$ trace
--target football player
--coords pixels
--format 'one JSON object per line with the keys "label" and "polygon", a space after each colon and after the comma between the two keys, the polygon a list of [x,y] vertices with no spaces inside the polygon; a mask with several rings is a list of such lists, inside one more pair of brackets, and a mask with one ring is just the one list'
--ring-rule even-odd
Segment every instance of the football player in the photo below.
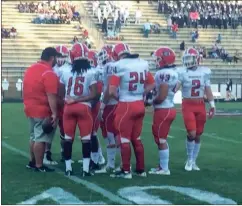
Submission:
{"label": "football player", "polygon": [[92,149],[91,156],[92,162],[91,160],[92,166],[91,166],[93,170],[97,170],[100,169],[100,165],[104,164],[105,162],[105,160],[102,154],[101,145],[100,147],[99,141],[97,136],[97,132],[99,128],[100,124],[100,121],[98,117],[100,106],[100,99],[102,92],[103,85],[102,80],[102,73],[101,69],[98,68],[97,61],[98,54],[96,51],[90,50],[89,49],[88,55],[88,59],[92,68],[96,74],[97,78],[98,98],[94,101],[92,101],[92,107],[93,127],[92,135],[91,140]]}
{"label": "football player", "polygon": [[[67,47],[63,45],[60,45],[56,47],[57,52],[61,54],[61,56],[57,57],[57,63],[53,68],[54,71],[60,79],[60,77],[61,75],[63,70],[71,70],[71,66],[68,61],[69,55],[69,51]],[[59,94],[58,105],[58,117],[59,119],[58,124],[60,133],[61,155],[61,161],[64,161],[63,156],[63,146],[64,134],[63,123],[63,119],[64,99],[64,95],[60,88]],[[54,165],[58,164],[57,162],[52,160],[51,146],[51,142],[50,144],[46,144],[46,149],[44,158],[43,163],[49,165]]]}
{"label": "football player", "polygon": [[[109,96],[119,101],[115,112],[114,123],[117,130],[118,139],[121,146],[122,167],[121,171],[115,173],[110,177],[119,177],[128,179],[132,178],[130,163],[131,157],[131,151],[130,142],[133,146],[136,158],[136,169],[135,174],[146,178],[146,175],[144,161],[144,149],[140,137],[142,129],[143,119],[145,114],[144,97],[146,93],[155,87],[154,79],[149,70],[148,62],[140,58],[138,54],[131,54],[128,45],[124,43],[117,43],[113,49],[113,59],[118,61],[113,66],[113,72],[109,82]],[[119,94],[117,94],[117,88],[119,88]]]}
{"label": "football player", "polygon": [[107,163],[104,167],[99,170],[94,171],[97,173],[102,173],[111,172],[115,171],[115,162],[116,154],[119,153],[120,155],[120,148],[116,142],[116,137],[117,133],[114,126],[114,119],[116,106],[118,102],[117,100],[113,98],[107,99],[108,87],[109,78],[111,77],[113,70],[113,66],[114,62],[112,59],[112,52],[113,46],[109,45],[105,45],[101,50],[98,55],[98,63],[100,67],[103,71],[102,70],[103,90],[103,100],[100,108],[100,112],[99,114],[101,121],[101,126],[102,134],[104,138],[106,143],[107,159]]}
{"label": "football player", "polygon": [[71,71],[63,71],[62,75],[60,79],[61,83],[65,86],[66,93],[65,98],[65,102],[63,119],[65,136],[64,149],[65,162],[66,170],[66,175],[72,175],[71,156],[72,158],[72,143],[74,139],[76,126],[78,126],[80,134],[80,138],[82,142],[83,166],[83,176],[88,176],[92,175],[89,169],[90,162],[91,146],[91,137],[93,125],[93,121],[91,111],[91,101],[97,99],[97,85],[96,76],[94,72],[91,68],[90,63],[88,60],[88,49],[85,44],[79,43],[75,43],[70,52],[71,58],[73,63]]}
{"label": "football player", "polygon": [[179,79],[176,91],[182,86],[182,98],[183,96],[182,104],[182,111],[184,123],[187,131],[186,150],[187,148],[187,160],[185,166],[185,170],[188,171],[195,170],[199,171],[201,169],[197,166],[196,162],[200,149],[200,138],[203,132],[206,121],[206,106],[204,100],[204,96],[206,96],[209,102],[210,108],[208,117],[211,119],[215,114],[215,104],[214,99],[211,88],[210,81],[211,71],[208,67],[199,66],[200,58],[199,52],[193,48],[188,48],[184,53],[182,59],[184,67],[178,71],[179,75]]}
{"label": "football player", "polygon": [[169,162],[169,148],[167,140],[168,134],[172,123],[176,116],[176,111],[173,101],[175,93],[174,92],[178,79],[178,75],[175,69],[175,64],[174,66],[176,56],[173,50],[167,47],[159,47],[153,54],[154,59],[155,57],[156,66],[158,70],[155,75],[155,85],[156,83],[155,92],[155,96],[153,102],[154,112],[152,129],[154,138],[159,150],[159,168],[152,168],[149,172],[149,174],[170,175],[170,172],[168,164]]}

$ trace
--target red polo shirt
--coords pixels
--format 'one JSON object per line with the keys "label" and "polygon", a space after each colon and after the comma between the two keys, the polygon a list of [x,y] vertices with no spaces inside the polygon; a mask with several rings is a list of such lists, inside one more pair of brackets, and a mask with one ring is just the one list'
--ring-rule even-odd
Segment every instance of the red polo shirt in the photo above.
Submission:
{"label": "red polo shirt", "polygon": [[23,85],[23,96],[24,110],[27,117],[38,118],[44,118],[52,115],[51,110],[48,102],[47,93],[53,94],[57,94],[58,92],[59,81],[57,76],[52,69],[52,67],[45,62],[41,61],[34,64],[27,69],[24,76]]}

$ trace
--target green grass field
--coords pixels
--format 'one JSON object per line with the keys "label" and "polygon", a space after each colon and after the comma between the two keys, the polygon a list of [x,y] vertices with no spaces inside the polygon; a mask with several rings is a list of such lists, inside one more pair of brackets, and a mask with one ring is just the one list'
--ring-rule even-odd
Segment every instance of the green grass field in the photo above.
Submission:
{"label": "green grass field", "polygon": [[[96,175],[85,179],[80,176],[80,164],[74,163],[74,169],[76,176],[70,178],[63,176],[64,165],[60,163],[55,173],[49,173],[45,174],[27,170],[25,166],[28,161],[28,122],[23,112],[23,108],[22,104],[11,104],[3,103],[2,108],[2,199],[2,204],[15,204],[19,203],[42,204],[163,204],[242,204],[242,179],[240,175],[242,174],[242,158],[241,154],[242,140],[242,116],[217,117],[207,122],[205,132],[202,138],[202,143],[200,155],[198,161],[201,171],[184,172],[184,164],[186,159],[185,142],[186,133],[183,124],[181,115],[178,114],[170,132],[171,138],[169,138],[170,156],[170,164],[171,176],[160,176],[150,175],[146,178],[136,177],[134,176],[132,180],[112,179],[107,175]],[[145,149],[145,158],[147,170],[158,165],[158,152],[151,131],[152,118],[151,114],[147,114],[145,118],[142,136]],[[242,109],[242,103],[217,103],[217,109],[230,111]],[[77,138],[74,144],[74,151],[73,160],[79,160],[81,157],[81,143]],[[57,131],[53,147],[53,156],[55,160],[59,160],[59,135]],[[133,168],[135,167],[133,159]]]}

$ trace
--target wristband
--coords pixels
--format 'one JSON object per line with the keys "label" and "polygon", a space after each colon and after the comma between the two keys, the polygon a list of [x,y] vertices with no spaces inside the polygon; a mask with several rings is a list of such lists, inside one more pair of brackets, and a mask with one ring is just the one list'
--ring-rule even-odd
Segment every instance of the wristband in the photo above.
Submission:
{"label": "wristband", "polygon": [[215,101],[213,100],[211,101],[209,101],[210,106],[211,108],[215,108]]}

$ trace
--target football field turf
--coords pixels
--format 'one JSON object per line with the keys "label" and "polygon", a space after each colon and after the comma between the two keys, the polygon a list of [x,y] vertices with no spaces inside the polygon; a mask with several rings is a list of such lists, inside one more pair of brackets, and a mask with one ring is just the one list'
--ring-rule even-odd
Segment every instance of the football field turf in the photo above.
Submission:
{"label": "football field turf", "polygon": [[[150,175],[146,178],[138,177],[133,176],[133,180],[119,179],[112,179],[106,174],[96,175],[92,177],[83,178],[80,174],[80,166],[77,162],[81,157],[81,143],[77,138],[74,143],[74,150],[73,155],[75,176],[69,178],[64,176],[64,164],[60,163],[56,166],[57,170],[53,173],[38,173],[26,169],[25,166],[28,161],[28,122],[23,112],[23,105],[16,103],[4,103],[2,106],[2,160],[1,164],[2,168],[2,204],[15,204],[19,203],[44,204],[242,204],[242,149],[242,116],[217,116],[212,120],[208,120],[202,139],[201,151],[197,162],[201,169],[200,173],[196,171],[188,172],[184,172],[184,165],[186,158],[185,142],[186,134],[181,115],[178,113],[175,121],[172,126],[168,140],[170,149],[170,164],[171,176]],[[144,144],[146,169],[147,170],[158,165],[158,152],[151,133],[152,115],[147,113],[144,122],[142,137],[141,137]],[[217,107],[220,112],[225,111],[232,114],[235,110],[242,112],[242,103],[218,103]],[[59,160],[60,156],[59,133],[58,131],[53,144],[53,159]],[[132,168],[136,168],[134,158]],[[103,152],[105,156],[106,150],[103,146]],[[101,142],[104,145],[103,139],[100,137]]]}

